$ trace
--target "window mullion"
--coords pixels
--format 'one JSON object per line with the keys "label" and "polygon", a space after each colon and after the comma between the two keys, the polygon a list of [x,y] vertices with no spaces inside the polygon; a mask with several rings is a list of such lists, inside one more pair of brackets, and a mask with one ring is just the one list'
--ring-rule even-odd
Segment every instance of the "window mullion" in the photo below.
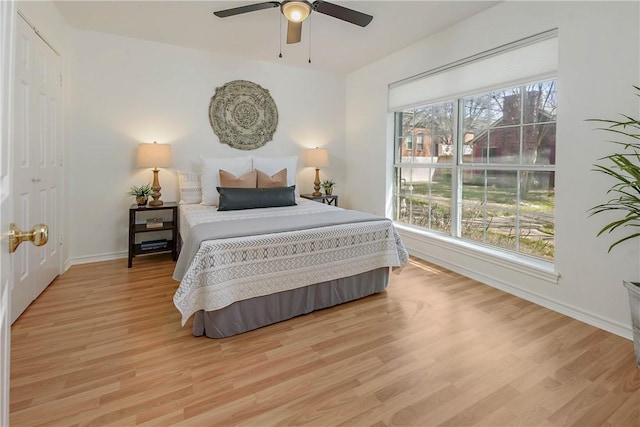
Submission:
{"label": "window mullion", "polygon": [[462,160],[464,140],[463,133],[462,117],[464,117],[463,104],[463,100],[459,99],[455,101],[456,107],[453,112],[453,129],[456,129],[453,133],[455,152],[455,157],[452,165],[451,178],[451,236],[461,238],[462,197],[462,180],[460,167]]}
{"label": "window mullion", "polygon": [[483,183],[483,193],[482,214],[483,219],[482,224],[482,233],[483,239],[482,241],[485,245],[487,242],[487,232],[488,228],[487,217],[488,188],[488,171],[484,170],[483,174],[484,178]]}
{"label": "window mullion", "polygon": [[[521,223],[520,219],[520,201],[523,175],[521,170],[516,171],[516,203],[515,228],[515,251],[520,253],[520,227]],[[524,126],[525,118],[524,112],[527,107],[526,100],[526,86],[522,85],[520,89],[520,139],[519,143],[520,147],[520,157],[519,165],[524,165],[524,146],[525,130]]]}
{"label": "window mullion", "polygon": [[521,225],[520,217],[521,195],[521,189],[522,171],[517,171],[516,174],[517,178],[516,193],[516,198],[515,233],[515,249],[518,253],[520,250],[520,223]]}

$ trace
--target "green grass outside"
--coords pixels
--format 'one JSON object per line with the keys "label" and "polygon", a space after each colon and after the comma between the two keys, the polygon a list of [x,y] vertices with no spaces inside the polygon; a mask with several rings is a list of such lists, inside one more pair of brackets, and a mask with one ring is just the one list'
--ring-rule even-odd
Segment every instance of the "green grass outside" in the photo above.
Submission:
{"label": "green grass outside", "polygon": [[[483,185],[463,184],[463,237],[474,241],[483,242],[483,230],[485,234],[486,244],[511,250],[515,248],[513,230],[497,232],[493,229],[484,230],[477,225],[478,218],[482,219],[482,210],[486,209],[486,218],[506,218],[514,215],[513,207],[516,198],[514,189],[493,186],[487,187],[487,204],[482,204],[486,193]],[[519,252],[552,261],[554,257],[554,241],[549,239],[554,233],[553,215],[555,195],[553,191],[535,189],[529,191],[521,200],[520,212],[533,222],[536,231],[545,235],[531,237],[527,236],[528,228],[522,228],[519,242]],[[431,229],[450,234],[450,212],[451,184],[445,180],[430,183],[432,200],[435,202],[431,210]],[[429,182],[413,183],[413,197],[405,196],[406,201],[414,206],[413,223],[419,226],[428,227],[427,209],[430,203],[426,200],[429,189]],[[419,212],[414,208],[423,207]],[[400,219],[407,221],[409,217]]]}
{"label": "green grass outside", "polygon": [[[523,197],[521,197],[521,210],[529,212],[546,211],[554,211],[555,193],[540,189],[531,190]],[[489,186],[487,189],[487,201],[492,204],[504,204],[512,207],[516,199],[515,189],[511,189]],[[463,184],[463,203],[480,203],[484,198],[485,193],[484,186],[480,185]],[[431,182],[431,195],[445,199],[451,199],[451,183],[445,181]],[[429,183],[425,182],[413,183],[413,196],[427,196],[429,193]]]}

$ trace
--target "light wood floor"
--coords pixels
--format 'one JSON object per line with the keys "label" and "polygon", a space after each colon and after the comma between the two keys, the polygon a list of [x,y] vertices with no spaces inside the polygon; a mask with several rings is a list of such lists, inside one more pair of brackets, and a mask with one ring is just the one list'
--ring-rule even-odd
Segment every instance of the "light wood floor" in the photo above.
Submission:
{"label": "light wood floor", "polygon": [[399,425],[430,426],[434,425],[640,426],[640,370],[635,367],[632,342],[434,266],[414,261],[398,276],[393,275],[388,292],[219,341],[190,335],[190,325],[180,328],[180,318],[171,301],[176,284],[171,278],[174,263],[166,258],[135,258],[133,269],[126,269],[126,259],[73,267],[51,285],[12,327],[11,394],[11,425],[176,425],[203,426],[250,425],[376,426]]}

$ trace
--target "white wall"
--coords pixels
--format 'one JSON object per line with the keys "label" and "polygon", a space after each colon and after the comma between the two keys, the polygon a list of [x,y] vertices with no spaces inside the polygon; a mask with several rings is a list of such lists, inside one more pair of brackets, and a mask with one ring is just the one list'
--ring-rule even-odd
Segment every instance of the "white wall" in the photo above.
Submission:
{"label": "white wall", "polygon": [[[382,188],[391,189],[392,120],[386,109],[388,84],[504,44],[557,27],[559,39],[556,205],[556,252],[555,273],[560,274],[556,284],[554,273],[485,254],[479,254],[453,242],[404,230],[401,235],[411,252],[495,286],[624,336],[631,337],[628,299],[621,283],[623,279],[640,280],[639,249],[637,242],[631,242],[606,255],[611,238],[595,238],[597,232],[607,221],[606,217],[588,218],[586,213],[589,208],[606,200],[605,192],[609,184],[603,177],[591,171],[592,164],[612,147],[604,142],[606,135],[593,130],[595,124],[584,122],[589,117],[613,117],[622,112],[638,117],[640,106],[631,86],[640,84],[640,12],[638,2],[504,2],[446,30],[351,74],[347,78],[347,190],[352,208],[372,212],[391,213]],[[367,162],[362,162],[362,151],[367,153]]]}
{"label": "white wall", "polygon": [[232,80],[242,79],[254,82],[269,90],[278,108],[279,122],[273,141],[249,153],[267,157],[299,155],[298,180],[301,192],[312,192],[313,168],[306,168],[302,159],[304,149],[319,146],[329,148],[331,165],[321,171],[322,178],[334,177],[339,183],[344,183],[345,97],[345,76],[215,55],[207,52],[106,34],[73,29],[70,36],[72,52],[70,151],[70,237],[71,261],[75,263],[126,256],[128,236],[128,208],[134,199],[123,194],[132,186],[152,181],[152,171],[137,169],[134,164],[137,144],[144,142],[171,143],[175,167],[160,171],[159,180],[162,187],[162,199],[168,201],[177,200],[177,177],[174,170],[199,171],[199,156],[233,157],[247,153],[220,143],[210,126],[208,115],[209,102],[216,88]]}
{"label": "white wall", "polygon": [[220,143],[209,124],[208,107],[216,88],[232,80],[250,80],[269,90],[278,108],[279,122],[273,141],[250,153],[267,157],[299,155],[298,180],[301,192],[312,192],[314,169],[304,167],[302,156],[305,148],[320,146],[329,148],[331,165],[320,172],[323,178],[334,177],[339,182],[344,181],[342,158],[344,154],[345,124],[345,78],[332,74],[219,56],[206,52],[83,30],[73,30],[70,37],[73,56],[71,81],[70,184],[71,227],[70,236],[71,260],[75,263],[126,256],[128,236],[128,207],[135,200],[124,195],[131,185],[152,182],[151,170],[138,170],[133,163],[138,143],[155,141],[172,144],[174,168],[160,171],[159,177],[163,201],[177,201],[177,170],[200,171],[199,156],[232,157],[248,153]]}

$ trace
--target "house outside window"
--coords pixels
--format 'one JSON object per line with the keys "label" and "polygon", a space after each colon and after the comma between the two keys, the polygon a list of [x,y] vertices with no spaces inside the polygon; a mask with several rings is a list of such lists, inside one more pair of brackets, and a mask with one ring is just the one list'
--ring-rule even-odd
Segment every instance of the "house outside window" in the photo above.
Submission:
{"label": "house outside window", "polygon": [[[394,189],[394,219],[419,228],[511,252],[553,261],[554,255],[555,160],[557,81],[553,79],[500,89],[427,105],[418,106],[395,112]],[[403,151],[400,142],[419,131],[423,136],[424,151]]]}

